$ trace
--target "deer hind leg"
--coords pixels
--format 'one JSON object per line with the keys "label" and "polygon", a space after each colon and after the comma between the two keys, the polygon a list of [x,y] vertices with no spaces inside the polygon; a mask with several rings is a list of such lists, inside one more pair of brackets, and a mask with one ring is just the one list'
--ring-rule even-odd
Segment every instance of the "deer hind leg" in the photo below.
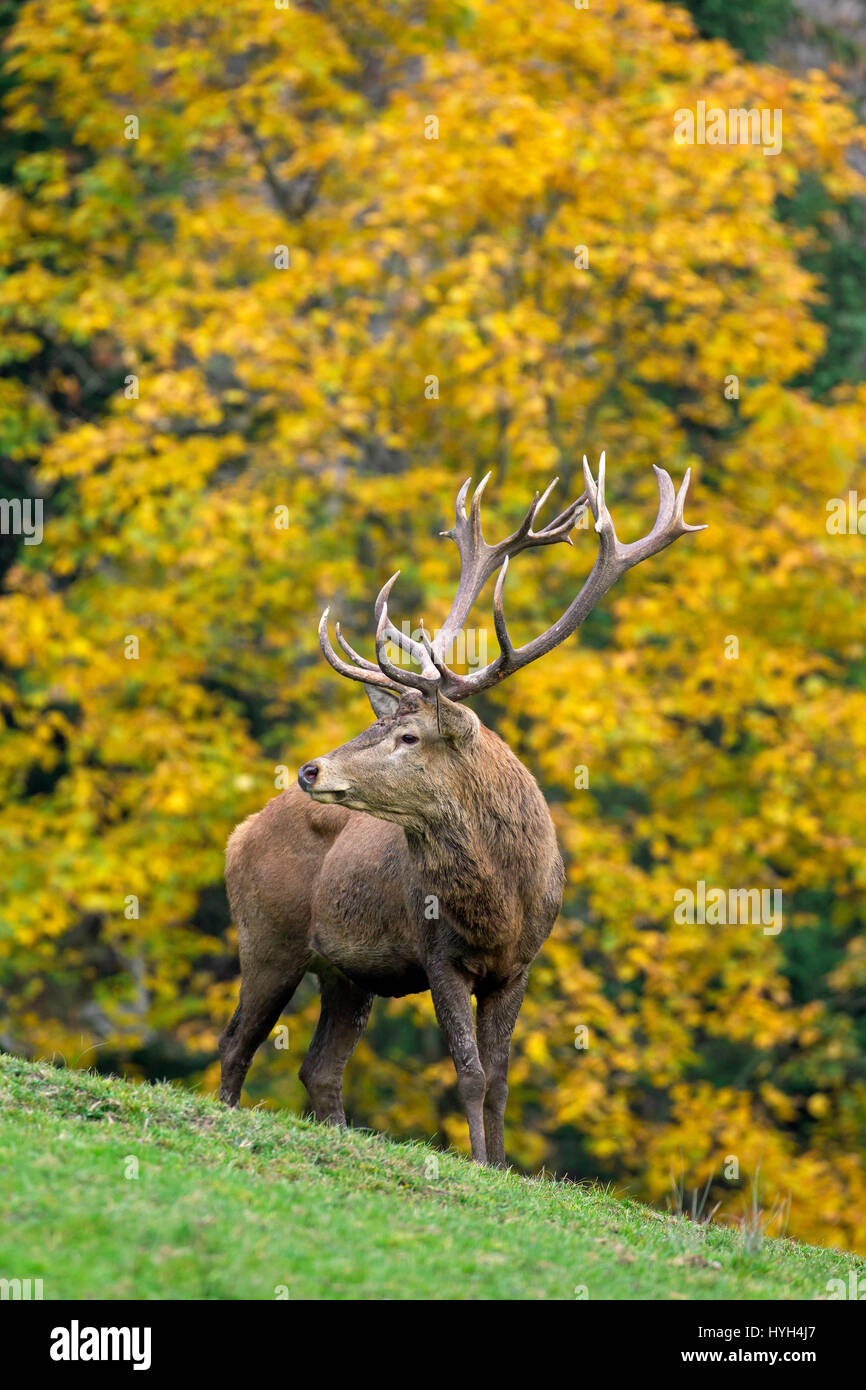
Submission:
{"label": "deer hind leg", "polygon": [[367,1024],[374,996],[354,984],[336,969],[326,968],[319,975],[322,1000],[320,1017],[308,1052],[298,1074],[309,1095],[313,1115],[318,1121],[342,1125],[346,1124],[342,1095],[342,1086],[344,1070]]}
{"label": "deer hind leg", "polygon": [[523,971],[520,976],[503,986],[479,997],[477,1012],[477,1035],[480,1059],[486,1076],[486,1090],[483,1112],[488,1163],[497,1166],[505,1166],[504,1120],[508,1090],[507,1077],[511,1040],[525,991],[528,971]]}
{"label": "deer hind leg", "polygon": [[473,1161],[487,1163],[483,1115],[486,1080],[479,1054],[474,1028],[470,985],[467,979],[448,962],[428,959],[427,970],[437,1020],[455,1066],[459,1093],[468,1121]]}
{"label": "deer hind leg", "polygon": [[220,1099],[232,1108],[238,1105],[243,1084],[256,1050],[267,1037],[280,1015],[288,1004],[308,967],[310,953],[305,953],[303,960],[295,959],[265,969],[261,967],[243,973],[238,1007],[220,1037],[221,1076]]}

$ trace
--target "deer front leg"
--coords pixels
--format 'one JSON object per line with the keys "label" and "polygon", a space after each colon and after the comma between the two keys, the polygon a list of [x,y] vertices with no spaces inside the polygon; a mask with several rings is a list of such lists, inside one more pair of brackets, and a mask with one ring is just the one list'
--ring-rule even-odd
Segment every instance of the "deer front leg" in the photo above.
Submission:
{"label": "deer front leg", "polygon": [[507,1077],[511,1040],[524,995],[528,976],[528,968],[506,984],[478,997],[477,1034],[480,1059],[486,1076],[486,1089],[483,1113],[488,1162],[496,1166],[505,1166],[504,1119],[508,1092]]}
{"label": "deer front leg", "polygon": [[483,1111],[486,1084],[484,1070],[481,1064],[474,1030],[470,982],[447,961],[431,959],[426,967],[437,1020],[455,1066],[460,1097],[468,1120],[472,1157],[475,1162],[486,1163],[487,1155],[484,1130]]}

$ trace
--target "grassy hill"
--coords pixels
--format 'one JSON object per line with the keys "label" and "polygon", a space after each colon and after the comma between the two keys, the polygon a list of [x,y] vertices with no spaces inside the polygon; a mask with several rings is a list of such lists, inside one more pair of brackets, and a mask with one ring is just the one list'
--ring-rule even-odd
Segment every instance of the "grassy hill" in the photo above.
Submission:
{"label": "grassy hill", "polygon": [[573,1299],[581,1285],[590,1299],[824,1298],[827,1279],[866,1273],[864,1259],[781,1239],[749,1243],[737,1229],[696,1225],[592,1188],[478,1169],[461,1157],[414,1144],[398,1144],[364,1131],[337,1131],[291,1115],[256,1110],[228,1111],[210,1099],[166,1085],[136,1084],[0,1055],[0,1278],[43,1278],[45,1298],[238,1299],[313,1298],[464,1299]]}

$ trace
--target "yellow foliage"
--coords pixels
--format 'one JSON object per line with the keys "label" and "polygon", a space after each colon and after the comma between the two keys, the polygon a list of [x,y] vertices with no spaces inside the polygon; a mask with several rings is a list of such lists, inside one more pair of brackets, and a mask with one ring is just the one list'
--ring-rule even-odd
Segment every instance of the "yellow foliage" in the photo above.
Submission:
{"label": "yellow foliage", "polygon": [[[33,460],[46,512],[44,543],[20,548],[0,599],[4,893],[0,931],[4,1044],[91,1063],[93,1046],[136,1074],[167,1045],[211,1088],[216,1034],[232,1008],[234,939],[218,907],[224,841],[233,825],[275,793],[275,772],[358,732],[369,716],[361,694],[342,687],[317,657],[314,622],[327,601],[357,635],[369,626],[372,596],[399,565],[401,618],[441,623],[454,585],[456,554],[438,538],[462,478],[496,470],[489,529],[505,531],[537,487],[559,473],[561,505],[580,488],[580,457],[607,449],[610,500],[623,539],[645,532],[653,508],[651,463],[694,473],[690,514],[710,529],[631,574],[574,640],[488,698],[482,710],[540,779],[551,803],[570,877],[563,916],[538,963],[516,1037],[509,1113],[511,1150],[522,1162],[620,1178],[651,1199],[664,1197],[672,1170],[698,1182],[736,1155],[742,1179],[723,1190],[731,1214],[749,1174],[792,1200],[791,1233],[866,1251],[864,1035],[852,1000],[864,984],[862,791],[866,774],[866,560],[862,536],[829,534],[826,503],[858,485],[866,387],[845,387],[820,402],[792,384],[823,352],[818,284],[799,259],[808,239],[777,217],[777,202],[808,173],[836,200],[861,190],[845,152],[862,136],[832,82],[742,64],[725,44],[700,41],[683,11],[646,0],[576,9],[559,0],[304,4],[27,0],[9,39],[8,129],[33,145],[2,198],[0,311],[6,361],[21,366],[20,379],[0,382],[0,425],[16,422],[17,456]],[[349,1075],[349,1108],[363,1123],[465,1143],[428,999],[384,1003]],[[577,530],[574,550],[521,558],[508,573],[507,609],[518,641],[555,620],[593,562],[593,532]],[[784,108],[782,151],[677,145],[673,114],[696,104]],[[674,894],[698,884],[782,892],[783,930],[677,922]],[[304,994],[287,1050],[258,1061],[261,1095],[298,1105],[295,1070],[316,1013]],[[60,343],[66,365],[42,380],[39,354]],[[98,384],[85,408],[78,398],[80,356]],[[475,631],[495,643],[487,612]]]}

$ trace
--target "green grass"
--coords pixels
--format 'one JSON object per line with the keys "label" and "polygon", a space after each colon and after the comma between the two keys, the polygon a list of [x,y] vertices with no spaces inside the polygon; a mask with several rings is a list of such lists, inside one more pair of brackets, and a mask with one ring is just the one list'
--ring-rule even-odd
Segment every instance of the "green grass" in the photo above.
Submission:
{"label": "green grass", "polygon": [[282,1285],[290,1298],[485,1299],[573,1299],[582,1285],[590,1299],[826,1298],[826,1280],[866,1272],[864,1259],[787,1240],[764,1240],[752,1251],[736,1229],[697,1226],[595,1188],[479,1169],[463,1158],[356,1130],[339,1131],[294,1116],[257,1109],[229,1112],[211,1099],[167,1085],[137,1084],[0,1055],[0,1278],[42,1278],[45,1299],[274,1299]]}

